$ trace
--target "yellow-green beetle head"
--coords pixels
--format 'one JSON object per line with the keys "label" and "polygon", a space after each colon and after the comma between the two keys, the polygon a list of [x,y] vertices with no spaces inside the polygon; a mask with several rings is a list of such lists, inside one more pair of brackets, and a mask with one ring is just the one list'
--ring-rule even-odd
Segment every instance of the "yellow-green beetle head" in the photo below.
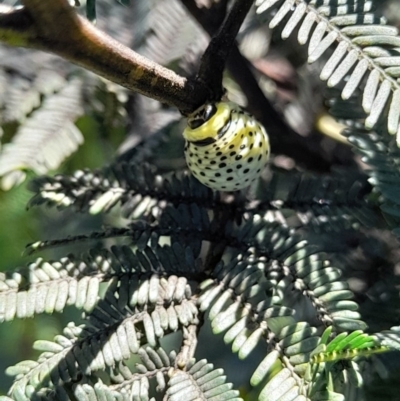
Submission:
{"label": "yellow-green beetle head", "polygon": [[201,107],[188,117],[187,126],[183,133],[185,139],[190,142],[200,142],[213,143],[217,138],[216,133],[225,126],[230,117],[231,109],[227,102],[222,102],[218,103],[207,103]]}

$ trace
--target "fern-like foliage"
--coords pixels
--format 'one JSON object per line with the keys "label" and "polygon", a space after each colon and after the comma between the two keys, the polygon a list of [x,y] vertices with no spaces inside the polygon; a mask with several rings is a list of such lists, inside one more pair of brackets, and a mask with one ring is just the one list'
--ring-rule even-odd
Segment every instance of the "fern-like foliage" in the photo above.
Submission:
{"label": "fern-like foliage", "polygon": [[[4,146],[0,155],[0,176],[3,176],[2,185],[4,189],[8,189],[25,178],[24,173],[20,171],[30,169],[40,174],[55,168],[83,142],[83,136],[73,123],[83,113],[81,101],[81,82],[77,80],[67,84],[54,94],[47,96],[39,109],[33,112],[25,122],[18,129],[11,143]],[[51,91],[58,84],[62,77],[56,76],[53,83],[47,75],[46,80],[47,90]],[[13,103],[18,101],[18,96],[23,96],[23,93],[16,93],[8,105],[13,111],[19,108],[14,108]],[[11,120],[19,117],[10,115],[6,109],[5,118]],[[39,82],[35,83],[42,89],[44,88]],[[39,81],[45,77],[38,76]]]}
{"label": "fern-like foliage", "polygon": [[361,330],[352,332],[350,335],[344,332],[335,337],[332,341],[325,345],[325,341],[329,336],[331,331],[330,327],[323,335],[324,338],[321,339],[320,346],[314,350],[311,360],[312,364],[316,364],[332,361],[336,361],[342,359],[350,359],[355,356],[364,355],[371,355],[376,353],[389,351],[385,346],[378,346],[375,337],[364,334]]}
{"label": "fern-like foliage", "polygon": [[[397,144],[392,134],[398,130],[397,72],[383,63],[392,61],[398,45],[395,30],[373,15],[370,1],[267,0],[258,2],[258,12],[275,9],[271,27],[284,21],[283,38],[298,28],[300,43],[309,42],[310,61],[316,60],[333,45],[334,51],[323,68],[322,77],[339,90],[331,93],[330,113],[348,125],[348,139],[371,167],[369,171],[337,169],[324,175],[268,167],[255,185],[244,193],[227,194],[214,192],[200,184],[183,169],[183,157],[172,148],[184,143],[174,135],[180,128],[178,114],[132,97],[105,81],[68,74],[46,91],[42,81],[25,104],[21,87],[38,80],[15,78],[15,98],[0,97],[4,123],[27,117],[20,130],[45,113],[48,99],[61,99],[67,90],[74,91],[77,108],[64,118],[67,107],[48,108],[60,118],[48,120],[71,124],[82,111],[81,98],[87,99],[85,111],[95,122],[104,136],[112,127],[124,125],[130,106],[141,115],[132,115],[130,136],[122,148],[122,153],[106,167],[37,178],[29,185],[34,194],[29,207],[41,205],[104,217],[108,226],[93,232],[34,242],[27,247],[27,254],[66,245],[85,244],[88,252],[60,257],[43,257],[14,271],[0,274],[0,322],[63,311],[68,305],[82,311],[80,324],[71,321],[53,341],[38,340],[33,347],[41,353],[36,360],[25,360],[6,370],[15,379],[11,388],[0,400],[172,400],[240,401],[240,395],[218,364],[202,359],[201,347],[203,328],[209,324],[214,336],[221,336],[237,359],[255,362],[252,370],[245,372],[252,388],[244,398],[274,401],[364,400],[375,377],[386,378],[392,375],[390,350],[399,351],[397,262],[389,258],[397,249],[389,240],[385,247],[368,250],[377,257],[365,264],[365,244],[379,245],[381,233],[393,240],[380,210],[386,212],[390,224],[398,227]],[[121,27],[120,34],[138,44],[161,63],[184,62],[183,52],[195,49],[184,34],[176,35],[177,27],[184,32],[193,24],[185,19],[186,10],[176,3],[158,2],[151,15],[148,4],[138,2],[134,5],[152,22],[152,30],[136,39]],[[394,304],[392,312],[378,317],[374,309],[383,305]],[[85,10],[93,20],[95,1],[87,1]],[[369,280],[355,274],[362,269],[374,271]],[[98,0],[98,14],[109,9]],[[365,89],[356,88],[364,79]],[[365,124],[375,129],[367,132]]]}
{"label": "fern-like foliage", "polygon": [[[268,213],[283,207],[288,208],[289,193],[292,208],[314,203],[321,205],[321,199],[326,199],[326,204],[330,204],[330,192],[324,184],[325,192],[317,192],[317,199],[308,197],[299,183],[311,184],[304,177],[293,187],[287,185],[271,187],[272,199],[266,194],[264,200],[247,204],[239,199],[231,201],[211,192],[185,176],[168,179],[145,168],[141,176],[138,169],[122,181],[128,183],[129,193],[124,193],[126,198],[141,196],[135,203],[144,212],[139,215],[149,222],[133,222],[126,228],[109,230],[88,235],[31,244],[31,250],[86,239],[98,240],[118,236],[126,237],[141,250],[133,253],[129,247],[113,248],[111,252],[92,253],[89,263],[75,262],[84,271],[89,272],[85,266],[96,266],[102,271],[101,280],[114,280],[118,294],[115,301],[108,297],[90,312],[87,319],[100,325],[109,320],[109,314],[123,320],[126,313],[119,308],[129,299],[135,299],[135,311],[143,317],[142,335],[133,328],[132,337],[141,339],[154,347],[165,334],[196,323],[197,317],[204,313],[209,315],[214,333],[226,332],[223,338],[242,359],[248,357],[260,342],[272,347],[254,374],[251,383],[260,389],[260,399],[276,400],[285,395],[302,401],[312,394],[326,395],[330,392],[314,390],[331,382],[330,376],[320,374],[317,383],[309,374],[313,353],[318,352],[320,341],[318,334],[323,327],[331,327],[336,332],[352,330],[359,336],[366,327],[359,314],[348,284],[339,281],[342,272],[329,264],[326,257],[287,226],[284,219],[280,224],[268,221]],[[172,313],[170,307],[147,311],[152,302],[162,303],[156,292],[157,277],[171,273],[197,279],[206,273],[210,276],[194,290],[195,299],[187,299],[189,309],[185,313],[183,304]],[[198,258],[203,240],[215,244],[215,252],[222,255],[222,259],[213,270],[207,273],[207,266]],[[81,194],[82,182],[60,176],[57,185],[60,195],[75,182],[76,188],[69,193]],[[57,205],[54,195],[46,196],[46,185],[56,185],[47,178],[37,181],[38,199],[48,199],[51,205]],[[227,219],[226,208],[238,208],[248,217],[234,224],[231,216]],[[344,186],[344,205],[351,199],[358,199],[368,209],[359,190],[364,188],[358,184],[354,196],[350,196]],[[143,284],[135,278],[134,287],[130,290],[131,274],[144,276]],[[162,238],[170,238],[173,247],[158,246]],[[169,190],[149,191],[156,181],[161,189],[167,184]],[[149,209],[143,208],[149,201],[141,195],[146,195],[154,202]],[[91,198],[87,197],[77,205],[91,204]],[[134,295],[131,291],[139,286],[142,295]],[[202,208],[192,202],[202,198]],[[158,275],[145,279],[150,270]],[[88,171],[81,176],[94,179]],[[138,309],[138,305],[146,305],[146,311]],[[356,364],[349,370],[356,375]],[[91,181],[98,187],[101,179]],[[267,213],[264,218],[255,211]],[[125,296],[119,283],[124,283]],[[337,378],[338,383],[344,378],[340,374]],[[74,201],[63,206],[75,206]],[[81,307],[84,299],[75,305]],[[133,271],[132,266],[142,266]],[[321,182],[315,179],[314,186]]]}
{"label": "fern-like foliage", "polygon": [[[75,124],[79,117],[84,116],[85,110],[95,118],[100,115],[102,124],[105,130],[108,123],[111,127],[115,123],[118,115],[121,120],[121,107],[127,100],[119,96],[114,103],[118,105],[113,110],[110,106],[109,98],[113,91],[111,85],[107,86],[98,78],[94,79],[87,74],[76,74],[76,68],[72,69],[50,59],[48,69],[39,70],[34,78],[22,76],[25,72],[22,67],[12,74],[6,71],[17,63],[24,63],[17,58],[18,53],[12,58],[14,51],[0,49],[0,54],[8,60],[8,65],[0,65],[0,77],[4,78],[0,103],[0,125],[8,132],[14,124],[18,127],[9,142],[4,142],[0,152],[0,173],[2,189],[6,190],[24,181],[27,171],[32,171],[37,174],[43,174],[50,170],[54,170],[83,143],[83,137],[81,132]],[[26,64],[40,68],[34,57],[26,57]],[[92,104],[86,106],[84,98],[92,98]]]}
{"label": "fern-like foliage", "polygon": [[[79,371],[91,379],[82,387],[94,394],[99,385],[94,386],[92,376],[128,359],[146,343],[153,349],[166,334],[180,330],[184,339],[175,363],[186,371],[177,371],[179,381],[193,380],[187,374],[187,366],[193,355],[193,342],[200,323],[207,314],[215,334],[225,332],[224,339],[242,359],[247,358],[261,342],[271,349],[254,374],[251,383],[260,388],[260,399],[276,400],[285,394],[297,400],[304,400],[313,390],[315,383],[307,374],[312,356],[320,342],[318,332],[325,327],[331,327],[336,333],[347,330],[362,332],[366,327],[359,314],[348,284],[340,281],[341,271],[331,266],[324,255],[287,227],[254,215],[238,223],[233,223],[222,208],[209,215],[206,209],[185,200],[183,192],[180,204],[159,209],[156,223],[133,222],[129,228],[106,231],[101,235],[91,235],[97,239],[123,234],[140,250],[134,251],[126,246],[96,251],[80,261],[72,257],[49,263],[39,262],[20,272],[18,277],[27,277],[32,270],[41,281],[31,289],[19,284],[25,280],[2,280],[8,313],[5,319],[12,319],[15,313],[22,317],[46,311],[61,310],[64,305],[72,304],[87,311],[83,328],[68,327],[75,333],[65,349],[58,343],[49,351],[47,344],[44,356],[37,363],[24,362],[24,373],[17,377],[10,394],[29,393],[35,388],[60,395],[59,387],[68,387]],[[238,397],[236,393],[216,377],[222,374],[220,370],[212,371],[208,366],[206,374],[215,379],[206,390],[198,384],[193,387],[193,394],[223,394],[228,399]],[[202,260],[200,251],[203,241],[211,242],[213,251],[220,260],[212,270]],[[42,294],[36,301],[32,294],[29,302],[36,305],[44,299],[42,307],[25,312],[29,292]],[[100,281],[110,282],[105,294],[100,300],[96,295]],[[69,242],[66,240],[34,244],[32,249]],[[178,392],[181,387],[176,387],[173,379],[166,386],[168,395]],[[329,381],[322,374],[317,386],[325,387]],[[32,380],[38,376],[50,378],[38,384]],[[159,246],[163,238],[170,238],[171,245]],[[66,366],[63,361],[67,354],[73,359]],[[17,368],[12,368],[9,373],[21,373]],[[136,387],[132,385],[130,396]],[[164,201],[170,202],[168,195]]]}
{"label": "fern-like foliage", "polygon": [[163,2],[157,2],[149,17],[149,32],[145,34],[146,39],[139,51],[149,58],[163,65],[167,65],[182,58],[189,49],[194,46],[194,41],[197,45],[201,44],[205,47],[207,43],[205,39],[205,34],[195,22],[180,1],[176,0],[172,0],[167,4]]}
{"label": "fern-like foliage", "polygon": [[399,67],[398,48],[400,44],[397,28],[385,24],[385,21],[374,13],[374,2],[368,0],[339,2],[335,0],[322,2],[315,0],[257,0],[257,13],[262,13],[268,10],[276,11],[269,24],[272,29],[283,22],[282,38],[287,39],[297,27],[299,44],[308,44],[308,59],[310,63],[317,61],[332,45],[334,49],[332,54],[324,64],[320,77],[331,87],[336,86],[346,78],[346,83],[341,93],[342,99],[349,99],[354,92],[364,80],[362,107],[368,116],[365,121],[366,128],[371,129],[376,125],[387,104],[391,105],[386,117],[388,133],[397,135],[397,142],[400,142],[399,120],[400,116],[400,106]]}
{"label": "fern-like foliage", "polygon": [[[335,178],[327,176],[323,179],[306,174],[292,174],[276,171],[268,182],[261,181],[258,189],[259,199],[245,204],[237,196],[233,201],[211,191],[184,173],[169,173],[165,178],[149,166],[137,166],[135,154],[130,153],[131,162],[118,162],[104,169],[92,172],[86,171],[77,171],[73,177],[60,176],[39,178],[30,184],[33,191],[38,193],[31,200],[30,205],[44,204],[61,208],[72,206],[79,211],[88,211],[92,214],[109,211],[118,204],[122,205],[124,216],[134,218],[156,214],[166,201],[177,203],[191,203],[195,198],[202,199],[203,205],[212,208],[224,208],[233,209],[239,206],[238,215],[246,211],[274,216],[293,226],[311,225],[318,231],[338,231],[344,229],[355,229],[361,226],[374,226],[382,224],[374,211],[374,204],[367,201],[364,196],[369,193],[370,189],[364,177],[360,175],[353,178],[345,179],[338,174]],[[140,163],[144,154],[140,145],[136,150]]]}

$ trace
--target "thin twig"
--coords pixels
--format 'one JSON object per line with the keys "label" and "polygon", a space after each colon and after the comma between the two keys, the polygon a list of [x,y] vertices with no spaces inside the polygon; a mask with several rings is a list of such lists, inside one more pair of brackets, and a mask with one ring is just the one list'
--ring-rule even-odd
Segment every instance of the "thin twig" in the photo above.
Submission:
{"label": "thin twig", "polygon": [[199,323],[195,324],[194,323],[186,327],[182,327],[183,339],[181,348],[176,358],[176,366],[183,370],[187,366],[194,356],[198,343],[198,339]]}

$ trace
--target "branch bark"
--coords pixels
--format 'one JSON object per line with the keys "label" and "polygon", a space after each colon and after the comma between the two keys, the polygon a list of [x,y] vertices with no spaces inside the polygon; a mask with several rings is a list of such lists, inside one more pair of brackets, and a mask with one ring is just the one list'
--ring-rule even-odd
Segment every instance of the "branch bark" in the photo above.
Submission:
{"label": "branch bark", "polygon": [[67,0],[23,0],[24,8],[6,13],[0,13],[0,40],[10,45],[33,48],[56,54],[99,75],[131,90],[176,107],[184,114],[190,113],[207,100],[209,95],[205,86],[199,82],[191,81],[151,61],[118,42],[96,28],[84,18],[78,16]]}

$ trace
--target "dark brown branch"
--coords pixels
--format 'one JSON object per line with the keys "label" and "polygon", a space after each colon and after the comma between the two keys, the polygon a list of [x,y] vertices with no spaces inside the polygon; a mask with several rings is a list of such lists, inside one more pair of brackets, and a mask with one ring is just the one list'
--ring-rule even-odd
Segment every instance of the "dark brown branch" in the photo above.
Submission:
{"label": "dark brown branch", "polygon": [[10,45],[34,48],[53,53],[127,88],[168,104],[175,105],[182,113],[189,113],[207,100],[208,94],[204,85],[190,81],[138,54],[97,29],[85,19],[78,16],[67,0],[23,0],[24,8],[19,10],[0,14],[0,39]]}
{"label": "dark brown branch", "polygon": [[214,100],[220,100],[223,94],[222,81],[225,65],[235,41],[240,28],[249,10],[253,3],[253,0],[236,0],[223,23],[218,31],[212,38],[202,58],[198,75],[198,79],[210,89],[214,96]]}
{"label": "dark brown branch", "polygon": [[[248,61],[242,55],[235,44],[232,50],[226,66],[231,75],[239,85],[246,96],[248,101],[248,108],[263,124],[266,128],[269,134],[272,149],[274,154],[284,154],[292,158],[307,168],[321,172],[328,171],[330,166],[325,153],[319,145],[309,138],[302,137],[295,132],[284,122],[282,118],[262,92],[252,72]],[[199,9],[194,0],[181,0],[185,6],[193,16],[210,36],[214,34],[218,28],[219,19],[223,18],[219,9],[214,16],[214,10]],[[214,18],[208,18],[211,13]]]}

